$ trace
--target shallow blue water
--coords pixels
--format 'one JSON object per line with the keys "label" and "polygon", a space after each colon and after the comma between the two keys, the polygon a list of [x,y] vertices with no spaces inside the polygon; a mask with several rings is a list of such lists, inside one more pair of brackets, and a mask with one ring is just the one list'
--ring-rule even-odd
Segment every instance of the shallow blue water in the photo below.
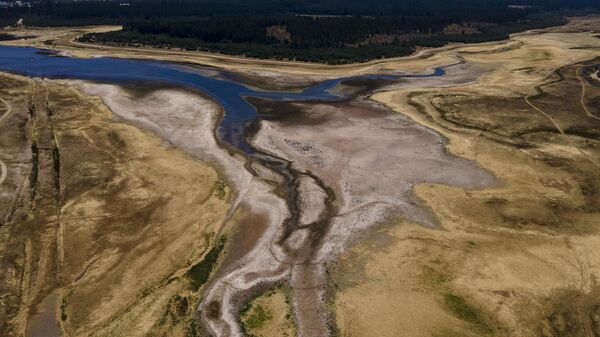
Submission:
{"label": "shallow blue water", "polygon": [[247,153],[252,153],[252,149],[245,141],[245,125],[257,117],[256,109],[243,98],[246,97],[261,97],[279,100],[338,100],[343,98],[332,93],[330,89],[347,80],[366,79],[395,79],[399,78],[441,76],[445,74],[443,68],[436,68],[433,73],[420,75],[368,75],[342,78],[325,81],[309,87],[300,92],[271,92],[254,90],[236,82],[205,76],[174,63],[165,62],[105,57],[84,59],[56,56],[35,48],[0,46],[0,70],[36,77],[57,78],[70,78],[118,83],[133,81],[161,82],[184,87],[197,89],[212,97],[223,107],[225,114],[218,131],[221,140],[234,146]]}

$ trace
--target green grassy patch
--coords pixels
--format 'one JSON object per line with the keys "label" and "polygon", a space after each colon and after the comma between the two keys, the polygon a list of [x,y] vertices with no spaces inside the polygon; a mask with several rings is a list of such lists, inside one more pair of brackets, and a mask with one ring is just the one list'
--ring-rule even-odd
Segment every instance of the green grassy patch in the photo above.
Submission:
{"label": "green grassy patch", "polygon": [[[250,300],[241,308],[238,320],[242,331],[243,335],[247,337],[254,337],[263,336],[261,329],[271,326],[276,329],[280,329],[277,336],[286,337],[294,336],[298,333],[293,316],[292,307],[292,289],[286,284],[280,283],[275,285],[264,293],[258,295]],[[275,294],[283,295],[286,308],[276,309],[272,305],[271,299]],[[281,317],[284,312],[285,316]],[[285,310],[285,312],[278,311]]]}
{"label": "green grassy patch", "polygon": [[38,177],[39,163],[39,158],[38,160],[39,152],[37,142],[34,141],[31,145],[31,151],[32,161],[30,179],[30,185],[31,193],[30,197],[32,201],[35,198],[36,194],[37,181]]}
{"label": "green grassy patch", "polygon": [[60,308],[60,316],[62,321],[66,321],[68,317],[67,313],[67,309],[68,301],[66,297],[62,299],[62,300]]}
{"label": "green grassy patch", "polygon": [[227,195],[226,190],[226,186],[224,182],[220,180],[218,180],[214,185],[212,194],[218,198],[218,199],[223,200],[225,199]]}
{"label": "green grassy patch", "polygon": [[200,336],[198,332],[198,328],[197,328],[195,320],[191,319],[190,322],[186,331],[186,337],[200,337]]}
{"label": "green grassy patch", "polygon": [[55,144],[52,151],[53,159],[54,173],[55,177],[54,182],[55,182],[54,187],[55,191],[54,191],[57,196],[60,196],[61,191],[60,178],[60,170],[61,166],[60,161],[60,152],[58,146]]}
{"label": "green grassy patch", "polygon": [[487,333],[492,332],[492,328],[489,325],[484,318],[482,314],[478,309],[471,305],[462,297],[453,293],[446,293],[444,297],[444,305],[453,315],[462,320],[471,323],[477,327],[481,332],[485,332]]}
{"label": "green grassy patch", "polygon": [[224,248],[226,240],[226,236],[222,236],[217,240],[215,244],[206,255],[202,261],[192,267],[187,273],[187,275],[190,279],[192,288],[196,291],[203,285],[207,282],[219,258],[221,253]]}
{"label": "green grassy patch", "polygon": [[446,284],[451,280],[451,275],[444,271],[443,272],[444,266],[433,265],[435,266],[423,266],[421,273],[421,277],[425,284],[433,288],[437,288],[441,287]]}
{"label": "green grassy patch", "polygon": [[264,324],[266,322],[273,319],[273,313],[265,309],[261,305],[257,304],[251,311],[247,313],[247,316],[245,322],[247,328],[252,329],[256,329],[261,328]]}
{"label": "green grassy patch", "polygon": [[113,130],[112,130],[107,133],[108,139],[110,141],[111,145],[118,149],[124,149],[127,147],[127,143],[120,137],[118,133]]}

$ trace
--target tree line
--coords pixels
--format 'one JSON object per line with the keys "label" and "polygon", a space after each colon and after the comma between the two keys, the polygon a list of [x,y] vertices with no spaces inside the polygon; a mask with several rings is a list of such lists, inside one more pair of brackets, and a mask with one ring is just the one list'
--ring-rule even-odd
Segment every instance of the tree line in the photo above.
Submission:
{"label": "tree line", "polygon": [[[565,23],[564,17],[556,16],[531,17],[498,23],[477,23],[477,33],[470,34],[450,33],[444,32],[444,27],[453,22],[451,18],[440,16],[435,19],[416,17],[327,17],[318,18],[291,16],[277,16],[255,17],[237,16],[235,17],[220,17],[180,20],[143,20],[127,22],[122,31],[86,34],[80,40],[84,42],[113,44],[131,46],[151,46],[163,48],[179,48],[187,50],[197,50],[252,57],[294,60],[337,64],[357,62],[386,57],[404,56],[413,53],[417,47],[435,47],[442,46],[450,42],[480,42],[507,38],[509,34],[523,30],[546,27]],[[266,28],[274,25],[284,27],[289,32],[290,40],[280,41],[266,33]],[[379,42],[368,39],[379,34],[387,34],[394,38]]]}
{"label": "tree line", "polygon": [[[386,16],[429,17],[439,15],[467,21],[478,20],[486,22],[496,22],[503,16],[526,16],[531,11],[547,11],[562,8],[599,8],[598,0],[429,0],[412,1],[408,0],[265,0],[115,0],[93,1],[41,0],[31,2],[33,7],[16,7],[0,9],[0,22],[10,22],[21,17],[28,23],[34,25],[71,25],[86,24],[121,23],[133,19],[147,19],[185,17],[231,16],[241,15],[245,16],[287,14]],[[510,5],[532,6],[530,9],[509,8]]]}
{"label": "tree line", "polygon": [[[564,23],[564,15],[556,10],[566,8],[579,10],[590,7],[598,9],[597,0],[423,0],[419,1],[399,0],[137,0],[72,1],[41,0],[30,7],[15,7],[2,9],[0,25],[14,24],[18,18],[23,18],[26,25],[39,26],[89,25],[96,24],[121,24],[124,28],[119,32],[86,35],[81,40],[90,42],[120,44],[133,46],[144,45],[235,54],[264,58],[290,59],[331,63],[344,63],[362,61],[376,58],[407,55],[413,52],[418,46],[433,47],[452,42],[476,42],[507,38],[510,33],[526,29],[539,28]],[[454,24],[454,29],[446,29]]]}
{"label": "tree line", "polygon": [[[188,38],[197,39],[205,43],[229,43],[274,44],[279,42],[277,38],[266,33],[268,27],[279,26],[289,33],[290,38],[287,44],[292,48],[338,48],[361,43],[370,37],[382,34],[396,36],[401,40],[408,34],[418,35],[438,33],[451,23],[461,23],[476,20],[471,14],[457,13],[456,15],[438,14],[427,16],[385,16],[381,17],[359,16],[324,16],[320,17],[288,15],[250,16],[224,16],[189,19],[182,18],[170,19],[135,20],[126,22],[123,27],[123,32],[133,32],[142,34],[165,35],[176,38]],[[479,17],[477,21],[484,29],[487,24],[501,24],[509,22],[526,22],[526,14],[521,11],[506,11],[502,13],[489,14],[487,18]]]}

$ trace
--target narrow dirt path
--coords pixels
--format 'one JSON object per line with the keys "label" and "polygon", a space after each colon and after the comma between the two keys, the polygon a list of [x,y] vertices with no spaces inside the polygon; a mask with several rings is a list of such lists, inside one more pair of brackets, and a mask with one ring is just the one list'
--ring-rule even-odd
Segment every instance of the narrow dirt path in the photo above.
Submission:
{"label": "narrow dirt path", "polygon": [[529,95],[525,97],[525,102],[534,109],[540,113],[547,118],[562,135],[566,135],[564,131],[556,121],[548,114],[547,113],[530,102],[529,98],[532,97]]}
{"label": "narrow dirt path", "polygon": [[[2,98],[0,98],[0,101],[5,105],[6,109],[5,113],[0,118],[0,124],[3,122],[6,117],[10,114],[12,110],[12,106],[5,100]],[[0,159],[0,185],[3,183],[7,176],[7,168],[4,162]]]}
{"label": "narrow dirt path", "polygon": [[4,104],[6,108],[5,112],[0,119],[0,124],[12,111],[12,107],[7,101],[2,98],[0,98],[0,101]]}
{"label": "narrow dirt path", "polygon": [[[564,131],[556,121],[547,113],[538,107],[533,104],[529,99],[532,95],[529,95],[525,97],[525,99],[526,103],[532,107],[534,109],[550,120],[551,122],[555,127],[562,135],[566,135]],[[600,162],[596,161],[592,156],[573,144],[572,144],[580,153],[594,165],[600,169]],[[537,88],[539,89],[537,90],[541,90],[541,86]]]}
{"label": "narrow dirt path", "polygon": [[595,119],[600,120],[600,117],[597,116],[591,113],[588,108],[585,102],[586,89],[586,85],[584,80],[582,76],[581,75],[582,68],[581,67],[577,69],[577,74],[576,72],[577,77],[581,84],[582,88],[581,92],[580,103],[583,109],[588,116]]}
{"label": "narrow dirt path", "polygon": [[7,168],[4,162],[0,159],[0,185],[3,183],[7,176]]}

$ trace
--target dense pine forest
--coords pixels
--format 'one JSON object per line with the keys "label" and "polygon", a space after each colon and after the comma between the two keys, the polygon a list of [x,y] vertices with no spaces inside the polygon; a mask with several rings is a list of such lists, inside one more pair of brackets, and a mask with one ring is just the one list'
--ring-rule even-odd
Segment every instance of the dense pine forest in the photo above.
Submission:
{"label": "dense pine forest", "polygon": [[411,54],[418,47],[435,47],[444,45],[450,42],[477,42],[507,38],[510,33],[528,29],[539,28],[563,23],[564,19],[555,16],[492,24],[484,22],[454,24],[446,17],[433,18],[379,17],[321,17],[299,16],[235,17],[216,17],[196,19],[127,21],[122,31],[100,34],[88,34],[80,39],[85,42],[105,43],[135,46],[175,47],[190,50],[199,50],[261,58],[269,58],[319,62],[335,64],[356,62],[385,57],[400,56]]}
{"label": "dense pine forest", "polygon": [[209,51],[253,57],[297,60],[330,63],[348,63],[386,57],[408,55],[419,47],[436,47],[452,42],[477,42],[507,38],[510,33],[565,23],[565,13],[579,13],[597,10],[596,0],[528,0],[515,1],[445,0],[401,1],[379,0],[364,1],[268,0],[121,0],[73,2],[45,0],[27,8],[3,8],[0,22],[7,25],[22,17],[26,25],[49,26],[65,25],[118,24],[124,25],[122,31],[100,34],[88,34],[80,39],[85,42]]}

